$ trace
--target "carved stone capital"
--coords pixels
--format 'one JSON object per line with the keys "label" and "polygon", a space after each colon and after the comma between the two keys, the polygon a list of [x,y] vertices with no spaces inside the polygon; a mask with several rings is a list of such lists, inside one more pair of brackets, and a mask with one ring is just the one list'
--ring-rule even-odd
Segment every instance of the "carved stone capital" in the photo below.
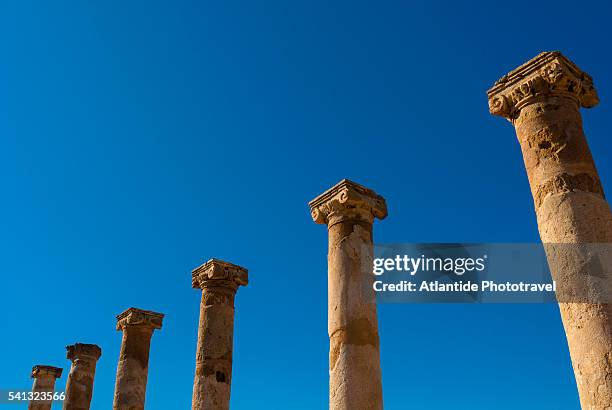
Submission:
{"label": "carved stone capital", "polygon": [[516,117],[521,108],[531,103],[544,100],[548,97],[564,97],[572,99],[581,107],[590,108],[598,104],[599,99],[593,84],[592,78],[559,52],[544,52],[499,79],[487,93],[489,102],[489,109],[491,114],[501,116],[511,120]]}
{"label": "carved stone capital", "polygon": [[384,219],[387,215],[387,207],[384,198],[372,190],[349,180],[345,179],[334,186],[313,200],[309,202],[312,218],[316,223],[332,225],[343,220],[352,219],[362,220],[371,224],[375,218]]}
{"label": "carved stone capital", "polygon": [[78,359],[92,359],[95,361],[97,361],[101,355],[102,352],[100,347],[94,344],[89,344],[77,343],[73,345],[66,346],[67,354],[67,359],[74,361]]}
{"label": "carved stone capital", "polygon": [[156,329],[161,329],[164,316],[165,315],[160,313],[138,309],[133,307],[126,310],[117,316],[117,323],[116,330],[122,330],[128,327],[139,327],[153,330]]}
{"label": "carved stone capital", "polygon": [[31,378],[43,378],[47,377],[56,379],[61,377],[63,369],[56,367],[44,365],[35,365],[32,369]]}
{"label": "carved stone capital", "polygon": [[248,272],[245,268],[217,259],[212,259],[192,271],[192,287],[202,289],[209,287],[224,287],[236,291],[239,285],[246,286],[248,283]]}

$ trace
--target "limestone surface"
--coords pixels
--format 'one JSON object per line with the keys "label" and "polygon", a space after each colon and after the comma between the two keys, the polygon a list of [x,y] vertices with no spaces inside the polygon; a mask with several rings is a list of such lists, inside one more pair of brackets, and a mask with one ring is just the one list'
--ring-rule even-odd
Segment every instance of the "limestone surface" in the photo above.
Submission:
{"label": "limestone surface", "polygon": [[[500,79],[488,92],[490,113],[509,119],[514,126],[521,148],[534,202],[540,236],[543,243],[547,244],[548,261],[555,280],[568,290],[581,285],[585,280],[584,271],[573,266],[579,258],[580,248],[560,247],[553,244],[608,244],[612,242],[612,216],[583,130],[580,107],[594,107],[599,100],[591,78],[559,52],[544,52]],[[586,410],[612,410],[612,305],[608,303],[569,300],[557,292],[561,315],[569,347],[582,408]],[[556,252],[548,252],[549,247]]]}
{"label": "limestone surface", "polygon": [[134,308],[130,308],[117,316],[117,330],[123,332],[122,344],[118,363],[113,408],[117,410],[144,410],[145,401],[151,336],[155,329],[161,329],[164,315],[160,313]]}
{"label": "limestone surface", "polygon": [[63,408],[65,410],[89,410],[93,393],[93,389],[96,366],[97,362],[100,357],[102,352],[100,347],[94,344],[89,344],[76,343],[76,344],[67,346],[67,357],[72,363],[66,386],[65,398]]}
{"label": "limestone surface", "polygon": [[330,341],[329,362],[329,408],[335,410],[378,410],[383,408],[382,381],[377,314],[373,287],[364,286],[368,275],[372,275],[373,246],[372,229],[374,218],[384,219],[388,213],[384,198],[364,186],[345,179],[309,203],[313,220],[328,227],[328,333]]}
{"label": "limestone surface", "polygon": [[237,288],[248,284],[248,271],[242,267],[216,259],[212,259],[192,271],[192,286],[202,290],[196,359],[196,368],[192,401],[192,410],[229,410],[232,370],[233,337],[234,325],[234,300]]}
{"label": "limestone surface", "polygon": [[[34,380],[32,391],[35,395],[38,393],[39,397],[44,397],[50,393],[51,397],[52,397],[55,390],[56,379],[60,378],[62,373],[62,369],[56,367],[44,365],[37,365],[32,368],[31,376]],[[29,402],[28,409],[31,410],[50,410],[52,405],[53,399],[49,400],[33,400]]]}

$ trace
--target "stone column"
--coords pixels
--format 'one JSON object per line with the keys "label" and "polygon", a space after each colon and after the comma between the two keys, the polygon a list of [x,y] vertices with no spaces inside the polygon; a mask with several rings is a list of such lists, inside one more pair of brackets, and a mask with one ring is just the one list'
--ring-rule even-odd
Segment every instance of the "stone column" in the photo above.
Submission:
{"label": "stone column", "polygon": [[118,410],[144,410],[150,346],[151,337],[155,329],[161,329],[164,314],[134,308],[130,308],[117,316],[117,330],[123,332],[122,342],[117,371],[113,409]]}
{"label": "stone column", "polygon": [[203,265],[192,271],[192,287],[202,289],[196,360],[196,368],[192,402],[192,410],[224,410],[229,409],[232,368],[233,335],[234,323],[234,298],[239,285],[246,286],[248,283],[248,273],[246,269],[217,259],[211,259]]}
{"label": "stone column", "polygon": [[612,242],[612,214],[605,198],[598,174],[583,131],[580,107],[591,108],[599,102],[591,77],[558,52],[544,52],[502,78],[488,92],[490,113],[509,119],[514,126],[521,148],[534,202],[540,236],[546,247],[549,263],[554,279],[569,292],[557,293],[561,315],[566,334],[582,407],[589,410],[609,410],[612,405],[612,305],[600,300],[574,300],[568,296],[576,288],[582,288],[587,278],[596,274],[578,266],[581,252],[578,245],[563,246],[554,244],[606,244]]}
{"label": "stone column", "polygon": [[[35,395],[38,394],[43,398],[50,393],[52,397],[55,390],[55,385],[56,379],[60,378],[62,373],[62,369],[56,367],[41,365],[37,365],[32,368],[31,376],[34,380],[32,391]],[[28,410],[50,410],[52,405],[53,399],[49,400],[34,400],[29,402]]]}
{"label": "stone column", "polygon": [[87,344],[78,343],[66,347],[67,351],[67,357],[72,363],[66,386],[66,394],[63,407],[64,410],[88,410],[92,399],[94,379],[97,361],[101,355],[101,348],[93,344]]}
{"label": "stone column", "polygon": [[374,218],[384,219],[387,215],[386,200],[369,189],[345,179],[309,203],[314,222],[328,225],[328,333],[330,340],[329,365],[330,378],[329,407],[334,410],[377,410],[383,408],[378,327],[374,290],[371,286],[363,286],[369,282],[368,275],[372,275],[373,249],[372,229]]}

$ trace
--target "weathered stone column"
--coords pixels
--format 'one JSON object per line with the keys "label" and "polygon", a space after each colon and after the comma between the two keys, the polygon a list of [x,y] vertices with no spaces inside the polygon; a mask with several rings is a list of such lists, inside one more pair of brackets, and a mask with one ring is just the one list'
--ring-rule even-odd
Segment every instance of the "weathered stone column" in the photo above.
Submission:
{"label": "weathered stone column", "polygon": [[62,373],[62,369],[56,367],[41,365],[37,365],[32,368],[31,376],[34,380],[32,391],[35,395],[39,395],[43,398],[51,393],[51,400],[34,400],[29,402],[28,410],[50,410],[53,402],[52,397],[54,393],[56,379],[60,378]]}
{"label": "weathered stone column", "polygon": [[570,296],[574,287],[583,287],[590,273],[577,265],[580,251],[574,252],[566,245],[566,251],[559,245],[548,244],[606,244],[612,242],[612,214],[605,198],[598,174],[583,131],[580,107],[591,108],[599,102],[591,77],[558,52],[544,52],[502,78],[488,92],[490,113],[508,118],[514,125],[520,144],[534,201],[541,241],[546,244],[549,263],[554,279],[569,292],[557,293],[582,407],[589,410],[608,410],[612,408],[612,305],[595,300],[572,300]]}
{"label": "weathered stone column", "polygon": [[68,376],[66,387],[66,394],[63,407],[64,410],[88,410],[92,399],[94,379],[97,361],[101,355],[101,348],[93,344],[87,344],[78,343],[66,347],[67,351],[67,358],[73,362]]}
{"label": "weathered stone column", "polygon": [[349,180],[342,181],[309,203],[314,222],[328,225],[328,332],[330,340],[329,366],[330,378],[329,407],[334,410],[377,410],[383,408],[378,327],[374,290],[369,286],[363,286],[367,281],[367,275],[372,275],[373,249],[372,227],[374,218],[384,219],[387,215],[386,201],[373,191]]}
{"label": "weathered stone column", "polygon": [[150,345],[151,338],[155,329],[161,329],[164,314],[134,308],[130,308],[117,316],[117,330],[123,332],[122,342],[117,371],[113,409],[118,410],[143,410],[145,401]]}
{"label": "weathered stone column", "polygon": [[248,273],[246,269],[217,259],[211,259],[203,265],[192,271],[192,287],[202,289],[196,360],[196,368],[192,402],[192,410],[224,410],[229,409],[232,368],[233,337],[234,323],[234,298],[239,285],[246,286],[248,283]]}

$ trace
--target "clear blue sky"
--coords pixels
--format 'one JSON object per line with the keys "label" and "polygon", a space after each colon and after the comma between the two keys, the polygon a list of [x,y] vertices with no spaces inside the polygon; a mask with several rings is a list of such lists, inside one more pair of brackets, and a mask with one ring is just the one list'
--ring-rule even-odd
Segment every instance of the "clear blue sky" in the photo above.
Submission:
{"label": "clear blue sky", "polygon": [[[485,93],[495,80],[539,52],[559,49],[593,76],[603,104],[584,113],[585,129],[606,190],[612,192],[611,124],[612,104],[611,9],[606,4],[549,2],[416,3],[368,1],[47,1],[9,0],[0,4],[0,176],[2,187],[0,243],[1,271],[0,306],[4,319],[0,348],[0,388],[30,387],[29,370],[37,362],[69,368],[64,346],[76,342],[97,343],[103,350],[96,377],[92,410],[110,409],[121,336],[115,329],[115,316],[130,305],[167,314],[163,330],[153,337],[147,400],[148,410],[187,409],[191,403],[200,292],[191,288],[189,271],[213,256],[249,267],[251,283],[237,294],[232,409],[324,409],[327,405],[328,375],[326,229],[311,222],[307,202],[345,176],[373,188],[388,199],[389,217],[375,226],[376,242],[530,242],[538,240],[532,201],[516,137],[509,122],[489,115]],[[382,305],[379,312],[385,404],[387,409],[579,409],[577,391],[556,305]]]}

